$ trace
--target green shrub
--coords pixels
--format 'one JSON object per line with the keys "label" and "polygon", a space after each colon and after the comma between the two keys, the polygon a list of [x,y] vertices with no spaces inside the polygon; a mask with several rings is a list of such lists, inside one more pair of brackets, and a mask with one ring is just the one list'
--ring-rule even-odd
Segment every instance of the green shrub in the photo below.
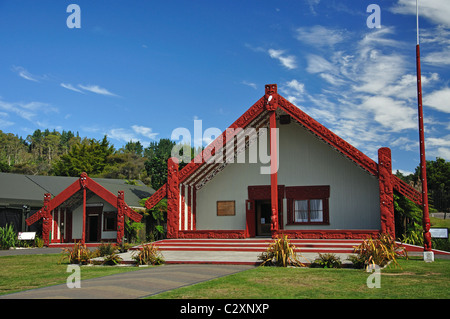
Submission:
{"label": "green shrub", "polygon": [[281,267],[294,266],[304,266],[299,260],[295,251],[294,252],[295,247],[289,240],[286,235],[280,238],[276,238],[272,244],[270,244],[266,251],[262,253],[258,256],[258,260],[260,260],[263,262],[259,266],[272,265]]}
{"label": "green shrub", "polygon": [[43,239],[39,237],[35,237],[35,246],[39,248],[43,248],[44,244],[44,243]]}
{"label": "green shrub", "polygon": [[110,253],[112,254],[104,255],[104,256],[102,264],[105,265],[115,265],[119,264],[122,260],[122,258],[115,252]]}
{"label": "green shrub", "polygon": [[119,253],[124,253],[128,251],[132,246],[132,245],[123,241],[122,241],[120,245],[116,246]]}
{"label": "green shrub", "polygon": [[98,246],[95,252],[94,251],[95,256],[100,257],[111,255],[117,252],[117,248],[114,244],[108,243],[102,243],[102,244]]}
{"label": "green shrub", "polygon": [[164,263],[165,261],[163,257],[158,248],[152,244],[147,244],[149,245],[144,245],[138,252],[138,253],[133,254],[132,257],[137,265],[159,265]]}
{"label": "green shrub", "polygon": [[342,263],[339,257],[334,254],[330,253],[327,253],[323,254],[319,253],[319,257],[315,259],[313,263],[311,265],[312,268],[341,268],[342,264]]}
{"label": "green shrub", "polygon": [[349,260],[353,262],[356,267],[363,265],[364,268],[368,267],[370,264],[374,264],[383,267],[391,261],[396,265],[398,265],[397,258],[402,256],[407,257],[407,252],[405,248],[398,245],[393,238],[393,237],[387,234],[380,234],[378,239],[374,239],[370,238],[363,241],[354,251],[358,255],[355,257],[350,257]]}
{"label": "green shrub", "polygon": [[69,248],[65,248],[63,252],[61,253],[63,254],[60,260],[60,262],[67,259],[70,264],[89,264],[90,260],[93,256],[92,252],[84,245],[80,243],[76,243],[73,247]]}
{"label": "green shrub", "polygon": [[0,249],[8,249],[11,247],[15,247],[18,241],[16,232],[14,231],[13,226],[10,224],[4,227],[0,227]]}

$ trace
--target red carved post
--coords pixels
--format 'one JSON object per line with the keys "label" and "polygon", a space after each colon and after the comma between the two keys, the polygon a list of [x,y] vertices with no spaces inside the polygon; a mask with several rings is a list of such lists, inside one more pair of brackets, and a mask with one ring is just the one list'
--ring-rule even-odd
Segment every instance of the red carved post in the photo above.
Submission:
{"label": "red carved post", "polygon": [[83,210],[82,229],[82,237],[81,242],[84,246],[85,242],[86,222],[86,197],[87,177],[87,173],[83,172],[80,177],[80,182],[83,192]]}
{"label": "red carved post", "polygon": [[167,238],[178,238],[179,222],[179,188],[178,165],[178,160],[174,157],[168,159],[168,171],[167,194]]}
{"label": "red carved post", "polygon": [[51,232],[52,218],[51,212],[49,208],[49,203],[51,199],[51,194],[45,192],[44,197],[43,218],[43,223],[42,234],[44,242],[44,243],[47,247],[49,245],[51,240],[50,236]]}
{"label": "red carved post", "polygon": [[271,230],[274,235],[278,230],[278,186],[277,175],[278,165],[277,160],[278,156],[277,143],[276,115],[276,110],[278,107],[278,102],[277,85],[273,84],[265,85],[265,90],[266,108],[270,113],[270,154],[271,166],[270,170],[271,180],[271,209],[272,213],[271,218]]}
{"label": "red carved post", "polygon": [[116,240],[118,244],[122,243],[122,242],[124,235],[124,214],[125,216],[124,209],[125,205],[124,198],[124,192],[122,191],[118,191],[117,202],[117,233]]}
{"label": "red carved post", "polygon": [[378,151],[378,168],[379,190],[381,222],[381,231],[395,237],[395,224],[394,215],[393,192],[392,173],[391,154],[391,150],[388,148],[380,148]]}
{"label": "red carved post", "polygon": [[432,252],[431,236],[430,231],[430,223],[428,201],[428,192],[426,170],[425,142],[424,133],[423,111],[422,100],[421,72],[420,59],[420,47],[417,42],[416,49],[417,80],[418,108],[419,131],[420,151],[421,180],[422,184],[422,199],[423,221],[423,225],[424,247],[424,251],[428,252]]}

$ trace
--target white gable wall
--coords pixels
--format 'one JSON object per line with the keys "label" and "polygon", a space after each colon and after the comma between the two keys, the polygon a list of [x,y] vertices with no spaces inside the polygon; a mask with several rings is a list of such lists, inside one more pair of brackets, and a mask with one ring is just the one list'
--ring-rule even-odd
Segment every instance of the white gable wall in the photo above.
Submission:
{"label": "white gable wall", "polygon": [[[377,178],[369,174],[296,123],[281,125],[277,123],[279,130],[279,159],[278,184],[287,186],[301,186],[330,185],[329,214],[330,225],[284,225],[284,229],[369,229],[376,230],[380,229],[379,187]],[[234,163],[227,166],[201,189],[197,193],[196,225],[198,230],[214,229],[221,230],[240,230],[245,229],[246,218],[245,207],[245,201],[248,197],[248,185],[270,185],[270,175],[260,175],[260,165],[265,166],[269,164],[252,163],[240,164]],[[216,216],[216,201],[235,200],[236,206],[236,216]],[[283,203],[284,217],[284,224],[287,220],[286,211],[286,199]]]}

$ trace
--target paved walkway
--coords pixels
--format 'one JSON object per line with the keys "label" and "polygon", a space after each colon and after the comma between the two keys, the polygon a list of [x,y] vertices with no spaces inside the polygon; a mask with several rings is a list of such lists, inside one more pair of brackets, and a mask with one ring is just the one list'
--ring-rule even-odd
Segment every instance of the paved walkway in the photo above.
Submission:
{"label": "paved walkway", "polygon": [[135,299],[157,294],[162,292],[228,275],[249,269],[254,268],[254,266],[244,265],[223,265],[201,264],[172,264],[170,265],[163,265],[135,271],[91,279],[81,280],[81,288],[69,288],[64,284],[41,288],[0,296],[0,299]]}

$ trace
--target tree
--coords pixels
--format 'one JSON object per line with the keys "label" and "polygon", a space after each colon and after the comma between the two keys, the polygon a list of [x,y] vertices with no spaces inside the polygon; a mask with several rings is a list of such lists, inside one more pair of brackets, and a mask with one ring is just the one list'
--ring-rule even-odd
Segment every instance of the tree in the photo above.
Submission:
{"label": "tree", "polygon": [[143,152],[143,147],[140,141],[135,142],[131,141],[125,145],[124,150],[125,153],[129,153],[134,154],[138,156],[142,156]]}
{"label": "tree", "polygon": [[105,134],[103,141],[98,141],[94,139],[85,139],[80,143],[75,144],[67,154],[61,156],[60,160],[56,161],[53,167],[53,175],[70,176],[78,177],[82,172],[86,172],[89,175],[97,175],[102,173],[107,163],[107,157],[114,153],[114,147],[110,145]]}
{"label": "tree", "polygon": [[[436,209],[441,212],[450,212],[450,162],[446,161],[442,158],[437,157],[435,161],[427,161],[426,174],[427,172],[427,182],[430,206],[432,206]],[[415,181],[420,181],[420,166],[418,166],[415,171],[414,178]]]}

